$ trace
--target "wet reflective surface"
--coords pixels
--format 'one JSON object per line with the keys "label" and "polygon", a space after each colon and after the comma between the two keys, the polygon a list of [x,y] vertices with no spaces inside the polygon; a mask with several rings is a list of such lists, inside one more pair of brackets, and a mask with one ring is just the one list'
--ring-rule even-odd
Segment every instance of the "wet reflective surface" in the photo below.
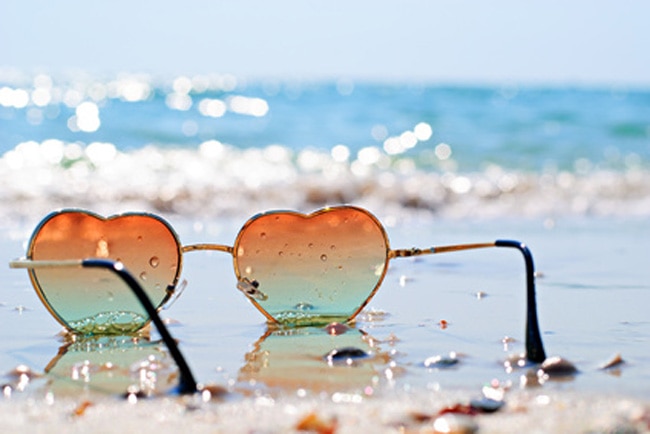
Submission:
{"label": "wet reflective surface", "polygon": [[[278,330],[268,327],[261,316],[237,289],[231,262],[221,254],[188,255],[182,276],[188,280],[187,290],[163,316],[170,319],[170,329],[199,380],[218,386],[214,396],[234,414],[253,408],[280,426],[271,409],[295,423],[308,414],[305,405],[323,406],[357,403],[361,412],[373,413],[387,403],[402,411],[371,420],[385,428],[395,423],[416,427],[429,422],[413,422],[404,415],[415,409],[422,410],[431,423],[444,408],[494,410],[493,419],[481,419],[480,426],[503,417],[514,417],[518,408],[527,411],[527,422],[563,403],[568,408],[590,402],[582,411],[595,410],[613,394],[627,398],[599,412],[606,415],[614,411],[629,415],[638,414],[630,399],[648,400],[649,361],[645,350],[649,333],[646,309],[649,293],[643,246],[638,240],[648,236],[650,227],[639,220],[558,220],[551,229],[543,221],[479,222],[410,221],[390,228],[392,246],[407,247],[421,245],[425,236],[438,243],[487,239],[504,234],[525,239],[533,252],[539,276],[537,280],[540,324],[549,356],[562,356],[543,371],[511,357],[523,351],[524,324],[521,259],[517,254],[503,251],[463,252],[394,262],[381,290],[353,325]],[[63,341],[55,336],[60,328],[39,303],[22,272],[0,269],[6,288],[0,314],[3,351],[0,361],[6,374],[3,394],[16,404],[30,395],[43,402],[92,397],[93,402],[116,399],[132,384],[149,387],[154,377],[158,391],[176,372],[161,346],[145,346],[144,353],[127,346],[129,357],[115,348],[87,347],[91,352],[70,352],[46,375],[45,368],[56,358]],[[229,240],[238,229],[238,222],[228,226],[207,222],[199,232],[191,222],[174,223],[184,238]],[[24,249],[21,230],[6,229],[3,245],[18,256]],[[562,368],[564,360],[579,371],[573,375],[555,375],[552,370]],[[116,376],[129,380],[121,384],[117,396],[109,389]],[[109,383],[108,394],[88,384]],[[191,405],[201,408],[207,403],[199,396]],[[289,401],[296,411],[293,417],[284,412]],[[93,406],[78,408],[85,415],[93,415]],[[134,392],[139,406],[148,401]],[[321,423],[329,420],[326,414],[317,414]]]}

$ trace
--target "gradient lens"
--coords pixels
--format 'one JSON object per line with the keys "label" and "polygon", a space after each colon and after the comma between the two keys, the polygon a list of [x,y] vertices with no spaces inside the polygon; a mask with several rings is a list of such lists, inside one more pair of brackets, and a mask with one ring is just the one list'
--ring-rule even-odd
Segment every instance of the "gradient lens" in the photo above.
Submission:
{"label": "gradient lens", "polygon": [[[65,211],[48,216],[36,230],[30,242],[28,253],[29,260],[54,260],[104,258],[122,262],[125,266],[139,281],[154,305],[160,306],[168,299],[177,282],[181,265],[179,244],[176,236],[167,223],[151,215],[141,214],[122,215],[106,219],[88,213],[76,211]],[[112,334],[136,331],[148,323],[148,316],[130,289],[116,278],[100,270],[85,270],[82,274],[78,270],[64,269],[31,269],[30,273],[34,286],[42,300],[56,318],[69,329],[85,334]]]}
{"label": "gradient lens", "polygon": [[383,228],[374,216],[361,209],[351,207],[329,208],[310,215],[287,212],[279,212],[260,215],[249,220],[239,233],[234,248],[235,269],[241,285],[247,286],[250,299],[266,316],[282,323],[313,324],[352,319],[374,294],[385,275],[388,258],[388,241]]}

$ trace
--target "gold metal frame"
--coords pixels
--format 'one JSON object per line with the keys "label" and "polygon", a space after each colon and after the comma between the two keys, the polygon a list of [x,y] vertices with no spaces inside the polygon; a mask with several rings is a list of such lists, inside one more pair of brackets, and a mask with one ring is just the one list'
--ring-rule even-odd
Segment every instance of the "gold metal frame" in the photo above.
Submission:
{"label": "gold metal frame", "polygon": [[[247,220],[238,233],[233,246],[219,244],[203,243],[181,246],[181,252],[206,251],[218,251],[228,253],[233,256],[233,265],[237,281],[241,279],[237,262],[236,252],[242,235],[251,224],[260,217],[277,214],[289,215],[301,218],[306,220],[324,214],[344,209],[353,209],[370,218],[380,231],[387,247],[385,265],[376,285],[369,294],[367,298],[347,320],[351,322],[376,294],[383,282],[391,259],[466,250],[482,248],[495,247],[495,243],[480,243],[442,246],[423,249],[391,249],[388,235],[382,222],[366,209],[354,206],[347,205],[345,206],[328,207],[307,214],[294,211],[275,210],[255,215]],[[252,304],[271,322],[278,322],[260,306],[254,298],[247,297]]]}
{"label": "gold metal frame", "polygon": [[[174,228],[164,219],[152,213],[138,212],[131,212],[113,215],[106,217],[87,210],[70,208],[57,211],[51,213],[41,220],[34,230],[28,243],[26,259],[32,260],[34,251],[34,242],[42,227],[54,217],[64,214],[82,214],[101,221],[106,222],[124,217],[135,216],[143,216],[155,219],[166,227],[172,235],[176,243],[178,260],[178,266],[176,274],[172,282],[166,289],[166,294],[160,303],[156,306],[156,310],[160,311],[173,295],[178,284],[182,270],[183,259],[180,240]],[[18,267],[20,261],[13,261],[9,264],[14,268],[27,268],[31,283],[42,303],[53,317],[63,326],[68,328],[66,323],[52,308],[47,301],[36,275],[34,267]],[[74,260],[52,261],[39,261],[40,264],[38,268],[59,268],[64,261],[69,266],[74,266],[75,262],[81,262],[83,261]],[[81,260],[86,259],[90,258],[81,258]],[[51,266],[47,265],[51,262]]]}
{"label": "gold metal frame", "polygon": [[[391,249],[387,233],[380,221],[370,212],[360,207],[344,205],[324,208],[308,214],[291,211],[272,211],[255,215],[246,221],[238,233],[233,246],[211,243],[201,243],[182,246],[176,233],[170,225],[160,217],[147,213],[130,213],[117,215],[105,218],[91,212],[80,210],[65,210],[53,213],[47,217],[37,226],[32,239],[46,222],[55,215],[68,212],[83,213],[106,221],[129,215],[143,215],[153,217],[167,226],[177,242],[179,257],[178,271],[174,283],[174,288],[177,283],[182,267],[182,257],[184,253],[196,251],[217,251],[230,254],[233,258],[233,266],[238,282],[241,278],[239,270],[235,253],[243,233],[255,220],[261,217],[276,214],[286,214],[307,219],[327,213],[345,209],[352,209],[362,213],[371,219],[383,235],[386,247],[386,258],[382,273],[376,285],[362,304],[346,321],[352,321],[374,296],[383,282],[391,259],[486,248],[497,247],[515,248],[521,252],[524,257],[526,268],[527,310],[526,337],[526,347],[528,359],[535,362],[541,362],[546,358],[539,328],[537,315],[533,260],[532,255],[526,246],[521,242],[510,240],[498,240],[491,242],[438,246],[425,248],[397,249]],[[261,307],[253,297],[247,296],[251,303],[271,322],[278,322]],[[40,288],[36,283],[32,269],[30,269],[30,278],[42,301],[51,313],[53,313],[44,298]],[[173,293],[172,287],[166,298],[156,309],[160,309]],[[28,250],[28,258],[31,258],[32,241]]]}

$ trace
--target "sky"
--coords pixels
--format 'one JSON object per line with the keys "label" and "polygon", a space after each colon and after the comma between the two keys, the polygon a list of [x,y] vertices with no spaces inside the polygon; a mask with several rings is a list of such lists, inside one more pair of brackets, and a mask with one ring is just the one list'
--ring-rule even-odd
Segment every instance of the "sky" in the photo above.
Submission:
{"label": "sky", "polygon": [[474,0],[331,0],[323,1],[301,0],[114,0],[110,1],[46,0],[2,0],[0,7],[0,68],[15,68],[25,71],[53,72],[77,69],[106,73],[122,72],[164,74],[230,73],[241,77],[264,78],[342,78],[401,81],[477,82],[650,84],[650,1],[644,0]]}

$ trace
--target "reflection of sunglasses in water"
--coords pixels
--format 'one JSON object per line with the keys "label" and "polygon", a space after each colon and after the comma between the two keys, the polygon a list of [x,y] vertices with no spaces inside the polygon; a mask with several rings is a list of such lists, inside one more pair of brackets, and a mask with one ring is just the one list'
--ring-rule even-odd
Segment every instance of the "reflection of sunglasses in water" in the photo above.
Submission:
{"label": "reflection of sunglasses in water", "polygon": [[[86,287],[93,287],[97,285],[117,291],[126,292],[131,291],[144,312],[155,326],[167,348],[179,369],[179,383],[176,391],[182,394],[193,393],[197,391],[197,384],[189,367],[179,348],[158,314],[156,308],[137,281],[124,267],[122,263],[104,259],[87,259],[85,260],[20,261],[11,263],[16,267],[29,267],[31,271],[38,270],[44,271],[49,270],[68,271],[60,276],[65,278],[59,284],[64,285],[68,283],[74,285],[82,285]],[[70,267],[83,269],[76,272],[70,272]]]}
{"label": "reflection of sunglasses in water", "polygon": [[[375,389],[384,378],[388,383],[401,372],[383,346],[392,344],[377,340],[362,330],[340,324],[329,327],[287,327],[269,323],[262,336],[257,339],[243,358],[244,363],[239,370],[236,383],[228,388],[234,392],[250,393],[252,388],[264,388],[268,393],[302,390],[315,393]],[[148,333],[140,332],[134,335],[88,336],[70,336],[44,369],[48,389],[58,396],[78,394],[80,390],[105,394],[124,395],[131,400],[141,396],[157,396],[162,391],[175,387],[177,379],[176,369],[162,342],[150,340]],[[212,397],[217,393],[225,393],[224,389],[215,386],[209,389]],[[391,378],[386,374],[390,369]]]}
{"label": "reflection of sunglasses in water", "polygon": [[244,384],[251,382],[262,384],[271,390],[296,390],[303,389],[318,393],[325,391],[336,392],[355,389],[364,390],[368,387],[375,387],[389,368],[391,374],[401,371],[391,364],[392,358],[389,352],[381,349],[382,343],[360,329],[339,324],[323,327],[292,327],[280,326],[271,323],[264,334],[251,346],[251,350],[244,357],[245,363],[239,371],[238,380]]}
{"label": "reflection of sunglasses in water", "polygon": [[166,351],[162,341],[152,341],[144,331],[133,335],[89,336],[84,337],[67,335],[62,346],[44,369],[48,392],[53,392],[58,396],[70,395],[77,396],[80,388],[85,391],[116,395],[123,395],[128,399],[155,396],[164,390],[176,387],[177,377],[176,367]]}
{"label": "reflection of sunglasses in water", "polygon": [[[340,206],[320,210],[307,215],[294,212],[277,211],[256,215],[247,221],[237,235],[234,246],[207,243],[183,246],[171,226],[161,218],[150,214],[127,214],[106,218],[84,211],[66,210],[50,214],[37,227],[30,240],[26,260],[13,261],[10,265],[29,269],[31,280],[40,298],[56,319],[68,329],[81,334],[121,334],[136,331],[157,317],[156,312],[174,293],[182,269],[182,253],[199,250],[215,250],[231,254],[239,288],[269,321],[294,325],[317,325],[335,321],[344,322],[353,320],[374,295],[385,277],[390,259],[396,258],[493,247],[515,248],[521,252],[525,260],[527,301],[526,356],[531,362],[543,362],[545,354],[537,320],[533,259],[529,249],[521,242],[508,240],[413,249],[391,249],[385,229],[371,213],[358,207]],[[90,272],[83,278],[67,269],[70,264],[90,269],[105,268],[117,273],[128,286]],[[139,304],[129,292],[138,293]]]}

